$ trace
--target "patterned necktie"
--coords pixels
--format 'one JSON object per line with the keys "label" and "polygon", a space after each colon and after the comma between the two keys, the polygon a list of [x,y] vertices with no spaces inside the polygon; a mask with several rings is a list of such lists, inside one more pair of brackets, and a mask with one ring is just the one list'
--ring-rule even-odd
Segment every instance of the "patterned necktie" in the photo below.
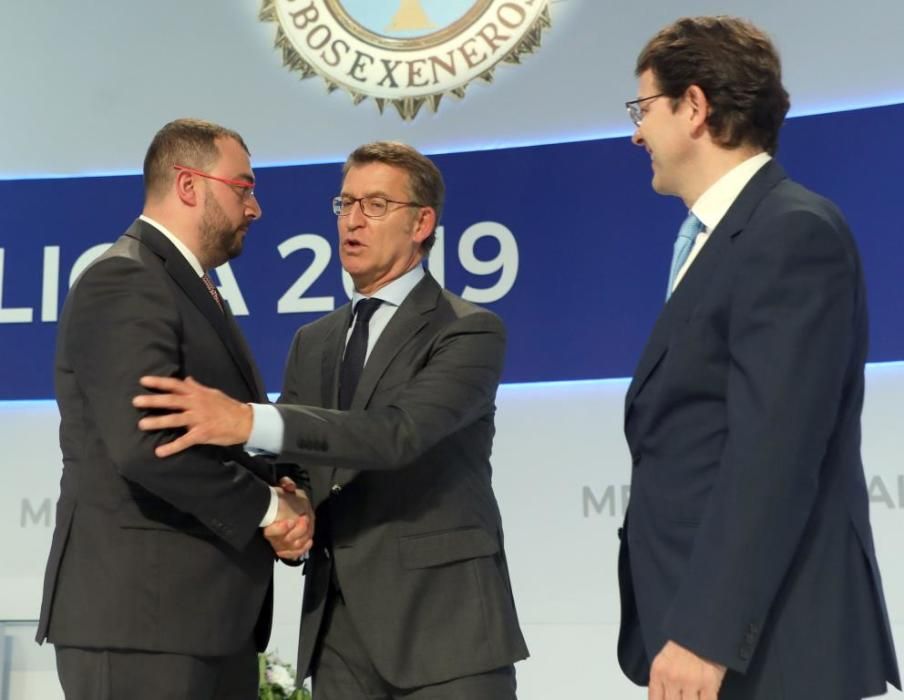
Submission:
{"label": "patterned necktie", "polygon": [[378,299],[361,299],[356,305],[354,326],[346,347],[345,353],[340,370],[339,399],[339,410],[347,410],[350,406],[364,366],[368,340],[369,321],[382,302]]}
{"label": "patterned necktie", "polygon": [[674,244],[673,256],[669,276],[666,300],[670,297],[675,286],[678,273],[687,260],[693,246],[697,234],[703,230],[704,226],[700,220],[691,212],[681,226]]}
{"label": "patterned necktie", "polygon": [[207,289],[222,312],[224,311],[223,304],[218,292],[209,275],[205,272],[202,276],[201,279]]}

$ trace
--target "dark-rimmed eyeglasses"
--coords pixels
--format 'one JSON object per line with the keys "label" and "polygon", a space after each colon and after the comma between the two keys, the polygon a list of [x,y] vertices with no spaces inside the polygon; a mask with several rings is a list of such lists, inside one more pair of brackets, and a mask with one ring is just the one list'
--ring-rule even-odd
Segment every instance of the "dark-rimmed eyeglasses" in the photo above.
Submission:
{"label": "dark-rimmed eyeglasses", "polygon": [[654,95],[629,101],[625,103],[628,114],[635,127],[639,127],[647,111],[643,106],[647,102],[654,100],[665,95],[665,92]]}
{"label": "dark-rimmed eyeglasses", "polygon": [[366,196],[357,198],[346,196],[337,196],[332,199],[332,209],[334,214],[338,216],[345,216],[350,215],[355,204],[359,202],[363,215],[369,218],[381,218],[396,209],[388,207],[391,204],[401,205],[397,208],[410,207],[419,207],[426,206],[419,203],[393,200],[380,196]]}
{"label": "dark-rimmed eyeglasses", "polygon": [[187,172],[198,176],[204,178],[218,181],[231,186],[240,188],[240,194],[245,202],[255,197],[254,191],[255,183],[242,180],[237,180],[219,177],[187,166],[177,165],[173,165],[174,170]]}

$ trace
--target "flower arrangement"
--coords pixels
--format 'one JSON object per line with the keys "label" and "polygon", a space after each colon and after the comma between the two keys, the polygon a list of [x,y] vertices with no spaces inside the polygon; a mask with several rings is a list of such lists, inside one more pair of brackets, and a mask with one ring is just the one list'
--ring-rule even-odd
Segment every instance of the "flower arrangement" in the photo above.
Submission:
{"label": "flower arrangement", "polygon": [[291,665],[282,661],[273,653],[259,654],[259,687],[258,700],[311,700],[312,696],[308,688],[295,688],[296,672]]}

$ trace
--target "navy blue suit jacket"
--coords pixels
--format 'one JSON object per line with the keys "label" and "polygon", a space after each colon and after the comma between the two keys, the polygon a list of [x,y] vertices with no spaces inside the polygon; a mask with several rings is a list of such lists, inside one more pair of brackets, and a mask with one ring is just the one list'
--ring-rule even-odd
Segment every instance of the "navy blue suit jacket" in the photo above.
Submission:
{"label": "navy blue suit jacket", "polygon": [[668,639],[729,668],[719,698],[848,700],[884,692],[887,682],[900,683],[869,520],[867,491],[860,454],[860,426],[868,329],[864,282],[854,239],[835,205],[789,180],[780,165],[772,160],[746,186],[714,231],[661,313],[640,360],[626,398],[625,430],[633,461],[631,497],[621,537],[619,572],[623,608],[618,657],[625,673],[637,684],[647,684],[650,663]]}

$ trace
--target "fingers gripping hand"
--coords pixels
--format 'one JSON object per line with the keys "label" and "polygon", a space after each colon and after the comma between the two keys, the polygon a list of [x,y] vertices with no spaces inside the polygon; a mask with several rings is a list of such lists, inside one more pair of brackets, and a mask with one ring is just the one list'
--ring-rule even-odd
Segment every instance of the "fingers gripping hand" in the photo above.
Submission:
{"label": "fingers gripping hand", "polygon": [[280,499],[276,522],[264,529],[264,534],[278,556],[287,559],[296,559],[307,553],[313,545],[314,525],[314,513],[306,494],[302,491],[287,491],[281,486],[277,491]]}
{"label": "fingers gripping hand", "polygon": [[249,405],[236,401],[219,390],[204,386],[190,377],[183,380],[171,377],[144,376],[140,379],[142,386],[160,393],[139,395],[133,398],[133,405],[138,408],[169,411],[162,415],[145,416],[137,423],[140,430],[151,431],[182,428],[187,432],[172,441],[158,446],[155,451],[158,457],[167,457],[199,444],[210,444],[224,446],[242,444],[247,441],[253,422],[253,411]]}

